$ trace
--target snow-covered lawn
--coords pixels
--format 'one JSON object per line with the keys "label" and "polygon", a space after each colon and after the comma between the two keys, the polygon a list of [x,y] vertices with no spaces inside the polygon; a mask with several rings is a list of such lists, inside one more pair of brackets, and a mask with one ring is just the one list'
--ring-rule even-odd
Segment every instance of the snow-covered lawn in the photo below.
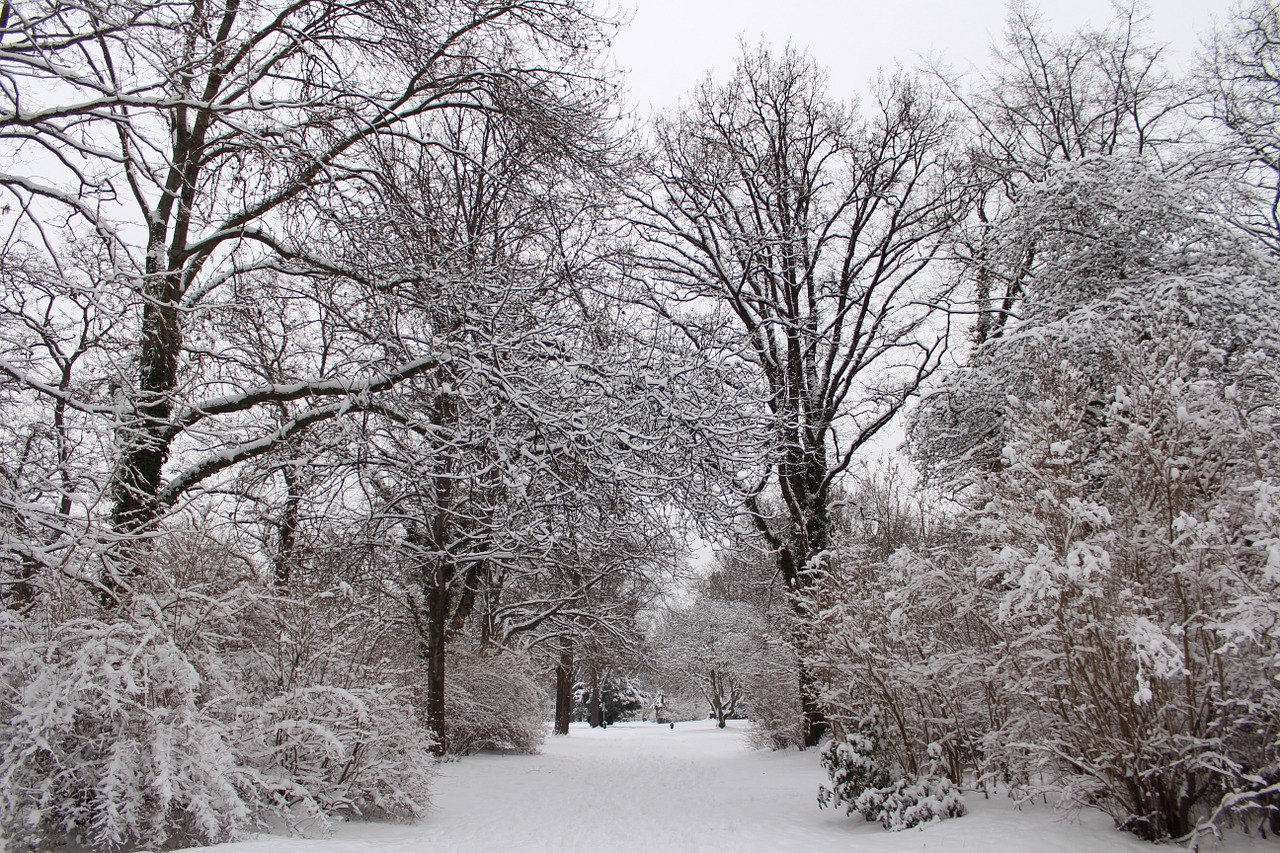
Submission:
{"label": "snow-covered lawn", "polygon": [[[1016,810],[1003,798],[987,800],[973,793],[967,797],[970,815],[914,831],[889,834],[876,825],[816,807],[816,787],[825,780],[816,751],[775,753],[747,749],[742,723],[720,731],[709,721],[676,724],[675,728],[634,722],[596,731],[575,723],[569,737],[549,738],[541,755],[480,755],[441,766],[431,815],[419,825],[353,824],[340,827],[329,839],[268,839],[212,847],[221,853],[484,853],[591,851],[605,853],[692,851],[782,851],[868,853],[903,851],[1078,853],[1152,853],[1161,849],[1112,830],[1109,819],[1098,813],[1064,818],[1045,806]],[[1233,837],[1226,846],[1206,845],[1207,850],[1277,850],[1276,844]]]}

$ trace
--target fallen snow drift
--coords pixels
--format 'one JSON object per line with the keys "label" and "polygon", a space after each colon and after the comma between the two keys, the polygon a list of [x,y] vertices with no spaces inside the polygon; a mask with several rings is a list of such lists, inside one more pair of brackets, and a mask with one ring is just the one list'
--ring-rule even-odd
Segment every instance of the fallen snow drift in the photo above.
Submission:
{"label": "fallen snow drift", "polygon": [[[818,765],[818,751],[773,753],[748,750],[742,723],[720,731],[710,721],[661,725],[633,723],[596,731],[575,723],[568,737],[549,738],[541,755],[479,755],[442,765],[430,816],[419,825],[347,824],[325,839],[268,838],[210,848],[225,853],[492,853],[590,851],[664,853],[671,851],[784,851],[859,853],[932,850],[983,853],[1122,853],[1154,853],[1161,849],[1114,830],[1107,816],[1092,813],[1066,818],[1043,806],[1016,811],[1006,799],[967,795],[968,816],[901,833],[887,833],[877,825],[817,807],[816,793],[825,776]],[[1205,844],[1205,850],[1276,850],[1278,845],[1233,836],[1225,845]]]}

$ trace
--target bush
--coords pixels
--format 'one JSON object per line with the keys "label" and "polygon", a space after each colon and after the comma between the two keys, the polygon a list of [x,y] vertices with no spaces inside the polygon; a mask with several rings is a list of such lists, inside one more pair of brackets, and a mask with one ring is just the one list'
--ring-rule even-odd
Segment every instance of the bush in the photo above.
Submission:
{"label": "bush", "polygon": [[966,812],[962,796],[948,778],[934,775],[927,775],[913,780],[901,779],[885,787],[875,787],[864,790],[855,801],[856,809],[869,821],[878,820],[886,830],[899,831],[950,818],[963,816]]}
{"label": "bush", "polygon": [[[190,590],[163,603],[142,595],[119,620],[73,619],[52,626],[0,611],[0,843],[41,849],[66,844],[106,850],[171,847],[234,840],[257,828],[284,825],[296,831],[310,825],[325,828],[332,817],[414,818],[423,814],[434,763],[426,752],[432,742],[396,685],[380,684],[349,690],[312,682],[281,691],[262,674],[285,666],[269,646],[246,647],[245,638],[261,634],[267,617],[288,613],[287,605],[250,586],[205,597]],[[334,670],[351,663],[335,659]]]}
{"label": "bush", "polygon": [[[883,736],[883,725],[878,713],[870,711],[855,721],[852,726],[838,726],[849,730],[843,737],[834,737],[826,741],[821,750],[820,762],[832,782],[832,788],[820,787],[818,798],[820,807],[845,805],[847,815],[861,809],[859,803],[864,793],[886,787],[891,783],[891,775],[882,762],[880,743]],[[868,821],[875,818],[867,815]]]}
{"label": "bush", "polygon": [[245,765],[258,769],[258,778],[275,806],[286,817],[291,828],[299,829],[298,816],[305,816],[326,827],[333,816],[408,820],[422,817],[427,804],[434,761],[429,749],[433,742],[402,697],[388,689],[343,689],[324,685],[298,689],[265,703],[260,709],[241,709],[238,750]]}
{"label": "bush", "polygon": [[467,755],[484,750],[513,751],[531,753],[537,752],[545,738],[549,716],[544,691],[527,657],[516,651],[505,650],[495,653],[472,651],[451,653],[446,670],[449,676],[445,698],[448,727],[447,747],[451,754]]}
{"label": "bush", "polygon": [[821,751],[821,763],[832,781],[832,788],[820,787],[818,801],[821,808],[843,804],[847,814],[859,813],[868,821],[879,821],[886,830],[897,831],[966,814],[962,796],[950,780],[937,774],[936,765],[942,758],[942,749],[937,743],[929,744],[928,753],[935,767],[923,776],[893,780],[882,750],[883,726],[881,715],[874,709],[869,709],[849,725],[837,725],[850,730],[842,737],[828,740]]}
{"label": "bush", "polygon": [[79,620],[58,626],[48,636],[9,613],[0,614],[0,692],[0,836],[41,848],[65,841],[103,849],[173,846],[184,841],[215,842],[238,837],[260,821],[265,803],[257,774],[239,762],[234,743],[234,708],[220,707],[203,689],[210,680],[200,665],[154,626]]}

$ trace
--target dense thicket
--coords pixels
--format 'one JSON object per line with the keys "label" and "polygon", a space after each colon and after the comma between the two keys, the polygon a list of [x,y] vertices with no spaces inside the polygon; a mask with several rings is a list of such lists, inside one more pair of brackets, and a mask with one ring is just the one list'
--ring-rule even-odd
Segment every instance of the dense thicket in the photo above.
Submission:
{"label": "dense thicket", "polygon": [[[814,593],[816,670],[827,674],[829,713],[846,721],[847,750],[913,777],[940,768],[955,782],[1005,786],[1021,797],[1052,790],[1064,804],[1103,808],[1121,827],[1149,839],[1186,838],[1232,819],[1268,826],[1275,816],[1277,774],[1275,561],[1280,322],[1280,273],[1258,200],[1260,162],[1243,167],[1231,152],[1258,151],[1257,128],[1229,115],[1209,139],[1173,141],[1129,132],[1110,135],[1108,145],[1040,146],[1050,125],[1018,124],[1014,108],[1025,92],[1004,87],[972,97],[982,169],[1003,157],[1004,193],[970,228],[961,257],[979,301],[976,346],[912,415],[909,447],[936,490],[920,521],[877,549],[865,533],[846,538]],[[1114,41],[1079,36],[1073,45],[1041,38],[1016,18],[1013,45],[1040,44],[1038,102],[1072,106],[1074,118],[1120,114],[1119,89],[1082,90],[1070,76],[1150,52],[1118,52]],[[1264,52],[1248,59],[1218,50],[1239,68],[1274,63],[1274,47],[1246,34],[1276,19],[1277,9],[1256,3],[1242,14],[1242,43]],[[867,719],[876,720],[875,748],[859,749]]]}

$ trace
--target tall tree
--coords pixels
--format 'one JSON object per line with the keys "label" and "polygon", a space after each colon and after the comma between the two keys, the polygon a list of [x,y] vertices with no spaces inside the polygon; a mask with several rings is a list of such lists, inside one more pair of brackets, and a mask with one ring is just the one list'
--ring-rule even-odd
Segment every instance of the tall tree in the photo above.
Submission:
{"label": "tall tree", "polygon": [[588,626],[618,621],[601,592],[664,561],[673,549],[667,506],[699,479],[699,454],[674,452],[715,442],[715,395],[703,395],[704,415],[666,399],[686,386],[680,370],[634,323],[625,327],[600,290],[611,274],[600,225],[611,191],[607,150],[588,160],[582,147],[528,135],[500,116],[455,113],[431,119],[430,136],[444,143],[438,151],[388,139],[377,152],[378,196],[365,212],[350,203],[344,253],[370,270],[410,271],[401,281],[382,276],[392,296],[365,325],[400,347],[433,353],[439,366],[367,403],[349,463],[368,495],[369,531],[381,547],[384,588],[393,592],[395,616],[408,623],[424,664],[424,708],[441,750],[447,746],[446,649],[470,627],[482,646],[536,645],[582,634]]}
{"label": "tall tree", "polygon": [[[4,357],[0,369],[24,390],[113,431],[112,470],[105,497],[115,535],[133,541],[194,487],[323,423],[358,411],[390,387],[440,368],[434,354],[381,337],[375,304],[388,285],[385,269],[374,274],[326,250],[336,217],[376,196],[367,155],[377,140],[391,136],[415,146],[440,146],[417,117],[462,112],[486,113],[568,149],[598,139],[602,102],[589,57],[601,40],[600,22],[577,0],[358,2],[179,3],[39,0],[8,5],[0,29],[0,141],[7,158],[40,164],[34,174],[0,174],[0,189],[12,199],[4,218],[6,260],[29,271],[40,264],[56,271],[53,293],[26,289],[6,303],[7,331],[25,357]],[[217,327],[231,303],[249,301],[264,285],[285,287],[299,306],[314,345],[293,375],[266,382],[247,373]],[[125,594],[135,570],[126,561],[112,563],[101,587],[105,600]],[[108,323],[112,332],[95,361],[75,357]],[[67,337],[76,323],[90,330],[86,337]]]}
{"label": "tall tree", "polygon": [[[634,195],[652,303],[702,346],[752,366],[767,422],[759,479],[748,486],[747,507],[777,558],[779,571],[792,592],[799,593],[821,566],[830,541],[830,506],[835,485],[860,450],[884,428],[938,365],[946,344],[948,281],[934,263],[962,209],[963,190],[952,164],[948,117],[927,88],[902,76],[879,82],[865,118],[826,96],[824,76],[811,59],[789,49],[778,56],[761,48],[745,52],[727,84],[704,83],[684,110],[658,122],[649,180]],[[824,726],[806,682],[807,742],[816,743]],[[760,495],[772,486],[784,507],[776,516],[763,510]]]}

